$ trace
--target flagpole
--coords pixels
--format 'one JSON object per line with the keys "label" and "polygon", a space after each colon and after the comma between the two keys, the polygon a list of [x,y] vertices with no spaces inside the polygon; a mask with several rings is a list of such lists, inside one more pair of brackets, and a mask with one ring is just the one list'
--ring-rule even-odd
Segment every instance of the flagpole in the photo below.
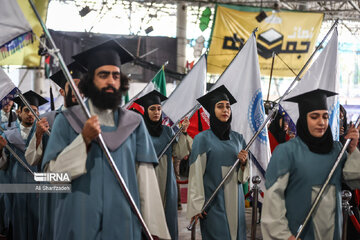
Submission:
{"label": "flagpole", "polygon": [[[40,121],[40,117],[37,114],[32,108],[29,103],[19,89],[17,87],[17,93],[22,102],[23,102],[30,111],[34,116],[37,120],[38,121]],[[49,137],[50,135],[50,127],[47,131],[46,129],[46,133]]]}
{"label": "flagpole", "polygon": [[[250,147],[257,137],[267,124],[267,123],[273,116],[279,106],[280,103],[290,92],[295,83],[300,79],[300,75],[301,75],[317,52],[322,46],[322,45],[327,38],[335,27],[336,27],[338,23],[338,18],[322,40],[318,46],[314,51],[310,57],[300,71],[293,81],[284,94],[279,100],[278,102],[271,111],[265,120],[254,135],[250,140],[246,146],[244,150],[248,152]],[[240,162],[240,159],[237,159],[233,165],[227,173],[213,193],[206,202],[201,210],[201,213],[203,213],[212,201],[217,193],[221,188],[229,177],[232,172],[237,166]],[[187,229],[190,230],[192,229],[196,221],[195,217],[191,222],[189,226],[187,226]]]}
{"label": "flagpole", "polygon": [[[18,155],[8,144],[8,142],[5,146],[5,147],[15,158],[21,165],[25,168],[34,176],[34,172],[30,169]],[[0,131],[5,132],[5,128],[4,130],[0,125]]]}
{"label": "flagpole", "polygon": [[[164,148],[158,156],[158,161],[160,160],[163,155],[164,155],[167,150],[171,145],[176,138],[178,137],[181,132],[183,128],[183,124],[178,131],[175,134],[172,138]],[[191,112],[189,119],[191,118],[200,107],[202,105],[198,104],[185,114],[183,118]],[[181,120],[177,121],[180,122],[180,121]]]}
{"label": "flagpole", "polygon": [[[131,207],[141,224],[144,232],[147,238],[153,240],[153,238],[139,210],[137,207],[135,202],[129,191],[125,182],[112,157],[103,139],[102,134],[99,134],[97,139],[101,148],[103,151],[122,189],[124,194],[128,201]],[[32,0],[28,0],[31,6],[43,29],[46,36],[54,50],[54,52],[59,61],[60,65],[65,77],[69,84],[79,104],[86,115],[87,119],[91,118],[91,115],[84,102],[78,90],[64,61],[60,52],[50,34],[47,28],[41,18]]]}
{"label": "flagpole", "polygon": [[[315,209],[318,205],[322,196],[332,177],[335,172],[337,167],[341,161],[342,157],[351,141],[351,139],[347,139],[336,160],[325,182],[318,193],[312,205],[310,210],[307,215],[304,221],[299,227],[297,231],[296,239],[299,239],[300,236],[313,213]],[[359,116],[356,122],[354,128],[358,128],[360,121],[360,116]]]}

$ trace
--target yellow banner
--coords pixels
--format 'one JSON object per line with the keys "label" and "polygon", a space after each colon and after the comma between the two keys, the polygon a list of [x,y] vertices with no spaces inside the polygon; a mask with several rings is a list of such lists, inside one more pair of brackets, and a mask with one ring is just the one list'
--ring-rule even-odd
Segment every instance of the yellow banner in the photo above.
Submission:
{"label": "yellow banner", "polygon": [[[259,23],[256,18],[259,14],[259,11],[253,12],[241,11],[221,5],[217,6],[214,26],[212,31],[211,42],[208,57],[208,72],[214,74],[221,74],[235,56],[239,50],[247,40],[255,28],[258,27],[258,31],[256,32],[259,61],[261,73],[263,75],[269,75],[272,61],[272,53],[276,52],[283,60],[295,73],[299,72],[315,48],[315,42],[318,36],[323,18],[323,14],[315,13],[293,12],[281,12],[265,11],[267,17]],[[276,57],[274,64],[273,75],[281,77],[289,76],[294,78],[294,73],[291,72],[287,66]]]}
{"label": "yellow banner", "polygon": [[[0,65],[22,65],[30,67],[38,67],[40,64],[40,57],[38,54],[39,45],[39,41],[34,37],[34,42],[28,45],[17,51],[13,54],[0,61]],[[44,33],[39,22],[28,1],[29,0],[17,0],[18,3],[25,17],[28,21],[32,29],[34,34],[35,34],[39,37]],[[49,0],[33,0],[34,3],[43,21],[45,22],[46,18]]]}

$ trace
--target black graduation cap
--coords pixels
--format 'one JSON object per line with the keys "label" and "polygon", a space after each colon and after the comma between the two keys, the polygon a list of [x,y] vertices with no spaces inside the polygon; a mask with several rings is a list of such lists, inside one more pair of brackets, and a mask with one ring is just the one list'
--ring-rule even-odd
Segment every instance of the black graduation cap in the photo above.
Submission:
{"label": "black graduation cap", "polygon": [[298,103],[299,113],[302,114],[306,114],[309,112],[317,110],[328,110],[327,101],[327,97],[331,97],[332,96],[337,95],[337,93],[325,90],[319,89],[318,89],[298,95],[285,100],[291,102]]}
{"label": "black graduation cap", "polygon": [[236,100],[224,85],[221,85],[221,86],[209,92],[196,100],[210,113],[212,113],[214,110],[215,104],[220,101],[227,100],[225,101],[229,101],[230,105],[231,105],[237,102]]}
{"label": "black graduation cap", "polygon": [[[73,62],[68,65],[67,66],[68,69],[73,79],[74,78],[81,78],[82,75],[88,71],[83,67],[83,66],[76,62]],[[51,76],[50,75],[50,79],[54,81],[60,88],[65,89],[65,85],[67,81],[64,74],[62,70],[60,70]]]}
{"label": "black graduation cap", "polygon": [[121,65],[131,61],[134,59],[133,55],[129,52],[115,40],[111,38],[111,40],[105,42],[76,55],[72,57],[83,66],[88,69],[89,73],[93,71],[99,67],[105,65],[112,65],[120,67]]}
{"label": "black graduation cap", "polygon": [[161,102],[167,100],[167,97],[166,97],[159,92],[155,90],[153,90],[140,98],[134,101],[136,103],[146,108],[150,106],[156,104],[160,104],[161,106]]}
{"label": "black graduation cap", "polygon": [[[30,105],[32,105],[38,107],[48,102],[47,100],[38,94],[31,90],[24,93],[23,94],[23,95]],[[21,97],[16,97],[13,101],[18,104],[18,105],[22,107],[25,106],[25,105],[20,98]]]}

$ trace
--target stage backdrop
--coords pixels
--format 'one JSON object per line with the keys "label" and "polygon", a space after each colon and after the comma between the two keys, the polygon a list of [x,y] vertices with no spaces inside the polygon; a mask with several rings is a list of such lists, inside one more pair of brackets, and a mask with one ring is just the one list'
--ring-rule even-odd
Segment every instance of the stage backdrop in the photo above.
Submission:
{"label": "stage backdrop", "polygon": [[[269,9],[263,9],[267,16],[263,21],[258,22],[256,18],[260,12],[259,8],[235,6],[223,5],[217,5],[215,15],[215,20],[213,26],[208,57],[208,72],[214,74],[221,74],[232,60],[238,51],[248,39],[254,29],[258,26],[257,37],[257,44],[260,68],[262,75],[269,75],[270,73],[272,58],[272,52],[276,52],[296,73],[298,73],[315,48],[316,40],[318,36],[323,18],[323,14],[319,13],[312,13],[288,11],[284,11],[276,12]],[[276,57],[273,74],[274,76],[285,77],[285,76],[294,77],[294,74]]]}

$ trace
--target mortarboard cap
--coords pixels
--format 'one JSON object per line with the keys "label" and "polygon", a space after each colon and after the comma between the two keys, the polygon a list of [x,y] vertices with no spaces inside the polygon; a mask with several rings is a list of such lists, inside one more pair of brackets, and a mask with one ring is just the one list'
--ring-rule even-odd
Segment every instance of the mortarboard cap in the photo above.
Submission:
{"label": "mortarboard cap", "polygon": [[[31,90],[24,93],[23,94],[23,95],[30,105],[32,105],[38,107],[48,102],[47,100],[38,94]],[[14,102],[18,104],[20,106],[25,106],[25,105],[20,98],[21,97],[16,97],[14,100]]]}
{"label": "mortarboard cap", "polygon": [[161,102],[167,100],[167,97],[166,97],[157,91],[155,90],[153,90],[140,98],[134,101],[136,103],[146,108],[150,106],[156,104],[160,104],[161,106]]}
{"label": "mortarboard cap", "polygon": [[225,101],[229,101],[230,105],[231,105],[237,102],[236,100],[224,85],[221,85],[221,86],[209,92],[196,100],[210,113],[214,111],[215,104],[220,101],[227,100]]}
{"label": "mortarboard cap", "polygon": [[337,95],[337,93],[325,90],[319,89],[317,89],[312,91],[301,94],[294,97],[289,98],[285,100],[291,102],[298,103],[299,113],[302,114],[306,114],[309,112],[317,110],[328,110],[327,101],[327,97],[331,97],[332,96]]}
{"label": "mortarboard cap", "polygon": [[[83,66],[76,62],[73,62],[68,65],[67,66],[68,69],[70,73],[73,78],[81,78],[82,74],[86,73],[87,71]],[[67,81],[64,75],[62,70],[60,70],[51,76],[50,75],[50,79],[56,83],[60,88],[64,89]]]}
{"label": "mortarboard cap", "polygon": [[112,39],[76,55],[72,57],[83,66],[90,72],[95,71],[98,67],[106,65],[112,65],[120,67],[121,65],[131,61],[134,59],[133,55],[129,52],[123,47],[122,47],[116,40]]}

